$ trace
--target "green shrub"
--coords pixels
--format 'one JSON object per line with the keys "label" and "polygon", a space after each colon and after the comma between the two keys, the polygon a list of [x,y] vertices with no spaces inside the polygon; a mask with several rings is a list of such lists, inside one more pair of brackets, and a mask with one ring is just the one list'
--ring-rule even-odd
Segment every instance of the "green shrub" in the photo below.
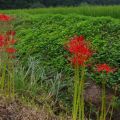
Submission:
{"label": "green shrub", "polygon": [[[30,56],[34,56],[38,59],[40,60],[40,65],[45,66],[47,70],[47,72],[51,72],[51,68],[54,71],[61,72],[65,75],[65,79],[71,77],[71,73],[72,67],[70,67],[69,63],[65,57],[69,54],[65,51],[63,46],[66,41],[71,37],[76,34],[79,35],[83,35],[89,40],[90,40],[96,50],[96,52],[93,56],[94,60],[93,63],[102,63],[106,62],[112,66],[116,67],[118,69],[112,77],[111,75],[109,79],[108,85],[112,85],[116,83],[120,84],[120,69],[119,71],[120,63],[120,31],[120,21],[116,19],[113,19],[109,17],[88,17],[76,15],[49,15],[45,14],[47,15],[37,15],[26,17],[21,19],[20,20],[18,16],[18,20],[15,22],[15,26],[17,33],[18,31],[17,37],[20,39],[18,44],[16,46],[18,50],[19,55],[24,61]],[[94,79],[98,80],[94,74],[93,75],[94,70],[88,70],[88,76]],[[27,14],[23,14],[24,17]]]}

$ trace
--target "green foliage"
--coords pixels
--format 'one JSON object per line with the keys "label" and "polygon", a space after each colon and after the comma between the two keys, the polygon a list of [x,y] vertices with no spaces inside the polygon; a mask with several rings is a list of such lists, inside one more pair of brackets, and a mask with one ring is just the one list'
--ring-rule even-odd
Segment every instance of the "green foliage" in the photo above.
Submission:
{"label": "green foliage", "polygon": [[[29,57],[27,60],[26,65],[20,64],[22,63],[18,60],[19,62],[16,64],[15,69],[15,88],[17,96],[24,96],[22,97],[31,101],[34,101],[35,103],[40,105],[40,104],[44,105],[48,104],[51,107],[53,107],[53,111],[55,110],[56,112],[56,104],[58,103],[62,103],[62,105],[64,100],[65,102],[65,103],[64,107],[69,106],[70,108],[71,104],[72,103],[66,104],[69,102],[65,99],[67,99],[69,95],[67,93],[68,93],[67,90],[64,90],[65,87],[69,85],[65,83],[67,82],[66,81],[62,81],[62,74],[60,73],[54,73],[54,76],[50,74],[46,74],[45,68],[40,66],[40,61],[35,59],[34,57]],[[51,73],[53,72],[51,69]],[[64,93],[65,91],[66,93]]]}
{"label": "green foliage", "polygon": [[[40,60],[40,65],[45,67],[45,68],[48,73],[52,70],[55,72],[61,72],[63,73],[65,77],[64,79],[68,79],[72,76],[71,72],[72,68],[68,62],[66,58],[69,54],[65,51],[63,46],[66,41],[68,41],[68,39],[76,34],[79,35],[83,35],[89,40],[90,40],[94,47],[96,51],[97,52],[93,55],[93,59],[92,61],[93,65],[97,63],[103,63],[105,62],[118,69],[117,70],[112,77],[110,74],[109,78],[108,85],[112,86],[115,82],[116,83],[120,84],[120,69],[119,71],[120,63],[119,57],[120,55],[120,25],[120,21],[116,19],[113,19],[109,17],[95,17],[97,18],[74,15],[65,15],[67,16],[61,15],[36,15],[27,17],[21,19],[20,20],[18,15],[18,21],[16,21],[15,26],[17,32],[17,37],[20,39],[18,45],[17,43],[16,47],[18,50],[19,55],[24,62],[30,55],[35,57]],[[90,78],[98,80],[95,75],[93,69],[88,70],[88,74],[87,74]],[[27,14],[23,14],[24,17]]]}
{"label": "green foliage", "polygon": [[[28,16],[32,15],[45,14],[61,14],[65,15],[70,14],[76,14],[90,16],[95,16],[93,17],[100,16],[110,16],[114,18],[120,18],[120,13],[119,15],[120,9],[120,5],[108,6],[96,6],[80,5],[82,6],[74,7],[61,7],[51,8],[53,7],[49,8],[45,8],[33,9],[35,10],[31,9],[17,10],[8,10],[10,11],[6,10],[0,12],[2,12],[11,13],[9,14],[14,14],[18,15],[18,14],[23,16],[24,15],[30,15]],[[34,4],[33,5],[34,7]]]}
{"label": "green foliage", "polygon": [[[41,80],[41,77],[43,73],[43,69],[40,69],[39,65],[38,67],[38,61],[34,60],[34,58],[29,58],[27,63],[26,66],[23,67],[23,66],[20,62],[16,64],[15,68],[14,72],[15,70],[15,84],[16,92],[21,95],[22,93],[22,95],[26,95],[26,93],[34,98],[42,85],[39,85],[37,82]],[[28,63],[29,65],[29,66],[27,65]]]}

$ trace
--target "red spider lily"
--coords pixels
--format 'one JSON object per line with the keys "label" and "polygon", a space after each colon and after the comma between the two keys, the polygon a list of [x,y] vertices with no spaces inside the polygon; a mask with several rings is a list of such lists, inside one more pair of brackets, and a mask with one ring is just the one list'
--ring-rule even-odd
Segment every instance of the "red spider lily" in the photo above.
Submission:
{"label": "red spider lily", "polygon": [[87,41],[86,43],[85,40],[83,36],[74,36],[76,37],[72,38],[70,42],[65,45],[67,46],[65,46],[68,51],[73,54],[80,54],[84,55],[91,56],[92,53],[88,47]]}
{"label": "red spider lily", "polygon": [[3,35],[0,35],[0,47],[4,46],[4,42],[5,38]]}
{"label": "red spider lily", "polygon": [[0,21],[4,22],[11,21],[13,19],[9,16],[4,14],[0,14]]}
{"label": "red spider lily", "polygon": [[65,47],[72,55],[73,53],[73,58],[71,58],[71,62],[74,64],[76,64],[83,65],[89,58],[90,56],[91,58],[92,53],[93,52],[89,49],[88,44],[85,40],[83,36],[76,36],[72,38],[71,41],[66,44]]}
{"label": "red spider lily", "polygon": [[14,45],[16,42],[16,40],[14,39],[10,40],[5,40],[4,45],[5,46]]}
{"label": "red spider lily", "polygon": [[70,61],[71,61],[71,63],[75,65],[78,64],[80,66],[84,65],[87,60],[87,57],[85,56],[76,56],[72,57]]}
{"label": "red spider lily", "polygon": [[16,52],[16,49],[12,48],[8,48],[7,47],[6,52],[11,54]]}
{"label": "red spider lily", "polygon": [[71,53],[77,53],[78,52],[80,47],[81,47],[82,44],[83,46],[84,37],[82,36],[76,36],[72,38],[71,41],[68,42],[65,46],[66,49]]}
{"label": "red spider lily", "polygon": [[10,44],[14,45],[16,42],[15,38],[14,40],[13,38],[10,42]]}
{"label": "red spider lily", "polygon": [[9,37],[9,35],[13,36],[17,33],[15,31],[11,30],[9,31],[6,32],[6,33]]}
{"label": "red spider lily", "polygon": [[3,47],[4,46],[4,42],[2,41],[0,41],[0,47]]}
{"label": "red spider lily", "polygon": [[105,71],[107,73],[114,72],[114,69],[113,69],[108,65],[105,63],[103,64],[101,64],[97,65],[97,72],[100,72]]}
{"label": "red spider lily", "polygon": [[[11,37],[9,36],[10,34],[13,35],[15,34],[11,32],[8,36],[7,34],[5,35],[6,36],[0,35],[0,41],[1,45],[0,43],[1,46],[4,45],[4,46],[13,45],[17,42],[16,41],[13,37],[14,36]],[[4,43],[5,44],[3,44],[3,43]]]}
{"label": "red spider lily", "polygon": [[3,41],[5,38],[3,35],[0,35],[0,41]]}

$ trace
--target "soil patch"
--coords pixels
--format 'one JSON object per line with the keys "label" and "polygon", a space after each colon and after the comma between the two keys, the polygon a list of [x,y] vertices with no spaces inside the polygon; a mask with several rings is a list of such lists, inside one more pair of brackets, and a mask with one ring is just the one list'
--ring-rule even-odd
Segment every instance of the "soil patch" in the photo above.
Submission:
{"label": "soil patch", "polygon": [[0,120],[59,120],[54,116],[49,116],[51,115],[47,113],[44,109],[43,107],[41,110],[36,110],[38,109],[33,108],[23,105],[20,101],[16,100],[10,103],[6,103],[6,100],[2,98],[0,98]]}

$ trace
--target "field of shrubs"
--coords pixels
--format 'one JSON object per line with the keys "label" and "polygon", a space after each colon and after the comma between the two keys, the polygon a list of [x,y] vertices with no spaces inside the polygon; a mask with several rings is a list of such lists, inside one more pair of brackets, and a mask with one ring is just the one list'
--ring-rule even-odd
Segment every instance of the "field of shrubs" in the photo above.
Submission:
{"label": "field of shrubs", "polygon": [[[88,16],[84,10],[82,16],[80,12],[82,8],[74,9],[76,8],[53,8],[45,9],[23,10],[1,11],[1,12],[10,14],[15,20],[12,21],[13,28],[16,32],[15,38],[17,42],[14,44],[16,51],[15,52],[16,57],[14,61],[12,60],[12,64],[14,62],[14,91],[9,93],[12,97],[15,92],[15,96],[26,102],[35,106],[45,106],[50,115],[57,116],[57,120],[72,120],[77,120],[77,113],[79,120],[119,120],[120,100],[120,44],[120,30],[119,9],[120,7],[116,6],[112,7],[118,7],[114,15],[114,10],[109,11],[110,7],[104,7],[106,10],[106,13],[97,11],[98,15],[92,11]],[[85,63],[82,61],[83,63],[79,62],[78,58],[71,62],[70,56],[78,55],[77,51],[74,45],[72,45],[77,43],[68,44],[70,40],[75,40],[74,42],[85,40],[85,47],[84,49],[90,46],[92,52],[88,51],[84,53],[80,59],[84,58]],[[79,80],[79,77],[83,75],[86,76],[80,79],[86,79],[82,84]],[[107,65],[100,67],[96,70],[96,65],[102,65],[102,64]],[[98,96],[92,91],[96,91],[100,97],[100,99],[94,97]],[[80,87],[76,82],[74,85],[74,79],[80,83]],[[105,86],[101,79],[106,79],[103,81],[106,81]],[[104,8],[101,7],[96,7],[96,10]],[[75,97],[76,94],[81,95],[81,97]],[[79,76],[78,70],[82,74]],[[1,67],[0,71],[5,70]],[[70,11],[75,14],[69,14]],[[77,68],[77,62],[80,63]],[[104,72],[100,75],[101,70]],[[0,75],[3,77],[4,72]],[[5,86],[2,86],[2,91]],[[78,89],[75,92],[74,88]],[[72,50],[69,48],[72,46]],[[84,63],[86,67],[84,69]],[[112,67],[111,68],[107,66],[108,65]],[[13,84],[11,89],[13,90]],[[73,95],[74,97],[74,103],[73,100]],[[82,53],[78,54],[83,54],[83,50]],[[90,60],[87,59],[90,57]],[[110,74],[103,73],[105,72]],[[106,100],[103,99],[106,97]],[[67,49],[65,45],[67,45]],[[11,75],[13,76],[13,72]],[[104,86],[106,89],[105,91]]]}

